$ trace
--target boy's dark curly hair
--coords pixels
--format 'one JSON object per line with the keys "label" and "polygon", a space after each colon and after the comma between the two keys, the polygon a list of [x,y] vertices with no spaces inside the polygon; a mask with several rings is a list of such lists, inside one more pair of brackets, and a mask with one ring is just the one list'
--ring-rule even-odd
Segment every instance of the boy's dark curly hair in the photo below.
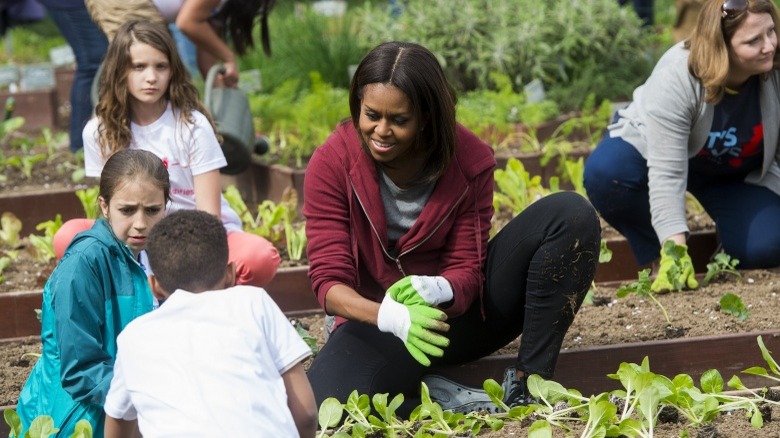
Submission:
{"label": "boy's dark curly hair", "polygon": [[148,236],[147,249],[150,265],[159,284],[167,292],[172,293],[179,288],[191,292],[201,292],[212,289],[216,286],[221,287],[220,281],[224,278],[228,261],[228,248],[226,231],[221,221],[216,217],[203,211],[193,210],[180,210],[169,215],[155,225]]}

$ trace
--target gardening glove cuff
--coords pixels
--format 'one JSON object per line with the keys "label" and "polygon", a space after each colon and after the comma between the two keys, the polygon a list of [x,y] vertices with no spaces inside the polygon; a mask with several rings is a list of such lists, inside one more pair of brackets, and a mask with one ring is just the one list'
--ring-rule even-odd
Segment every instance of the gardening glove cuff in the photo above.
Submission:
{"label": "gardening glove cuff", "polygon": [[413,275],[404,277],[389,287],[387,293],[393,297],[396,301],[405,304],[426,304],[430,306],[436,306],[451,301],[453,297],[453,291],[449,282],[443,276],[422,276]]}
{"label": "gardening glove cuff", "polygon": [[404,305],[395,301],[389,294],[386,294],[380,306],[377,321],[377,325],[380,331],[384,332],[391,333],[406,343],[411,321],[408,308]]}
{"label": "gardening glove cuff", "polygon": [[695,274],[691,258],[687,252],[687,245],[676,245],[683,250],[683,254],[679,258],[679,262],[663,248],[661,250],[661,259],[658,273],[654,281],[651,286],[651,291],[656,292],[677,291],[684,288],[693,289],[698,288],[698,282],[695,278]]}
{"label": "gardening glove cuff", "polygon": [[444,322],[446,316],[442,311],[426,305],[405,305],[397,302],[387,293],[380,306],[377,321],[377,325],[380,331],[391,333],[403,341],[405,346],[416,361],[425,366],[430,366],[431,362],[428,356],[439,357],[444,356],[442,348],[449,345],[449,340],[437,332],[446,332],[450,326]]}

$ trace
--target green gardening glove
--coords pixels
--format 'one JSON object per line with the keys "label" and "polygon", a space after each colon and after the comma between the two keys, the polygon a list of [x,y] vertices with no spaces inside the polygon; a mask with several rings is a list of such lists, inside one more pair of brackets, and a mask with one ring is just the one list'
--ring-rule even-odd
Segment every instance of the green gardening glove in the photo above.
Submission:
{"label": "green gardening glove", "polygon": [[447,317],[442,311],[424,304],[403,304],[396,301],[390,294],[386,294],[380,306],[378,315],[377,324],[380,331],[391,333],[402,340],[410,354],[421,364],[425,366],[430,366],[431,362],[428,356],[439,357],[443,355],[443,347],[449,346],[449,340],[438,332],[445,332],[449,331],[449,326],[445,321]]}
{"label": "green gardening glove", "polygon": [[659,292],[678,291],[685,288],[692,289],[698,288],[698,283],[696,279],[692,261],[688,254],[686,245],[678,245],[673,241],[670,240],[665,242],[661,251],[661,259],[658,274],[651,286],[651,292]]}
{"label": "green gardening glove", "polygon": [[404,304],[423,304],[436,307],[453,299],[453,291],[449,282],[443,276],[425,276],[411,275],[405,277],[398,281],[388,288],[387,294],[393,297],[394,301]]}

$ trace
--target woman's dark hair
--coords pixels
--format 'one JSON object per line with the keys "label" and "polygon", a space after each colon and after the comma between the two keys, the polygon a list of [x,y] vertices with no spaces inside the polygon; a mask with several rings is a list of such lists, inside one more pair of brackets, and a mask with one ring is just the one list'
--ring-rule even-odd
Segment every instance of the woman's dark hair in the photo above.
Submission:
{"label": "woman's dark hair", "polygon": [[228,0],[214,18],[220,25],[223,38],[229,37],[238,55],[245,55],[247,48],[255,47],[252,35],[255,18],[258,17],[260,22],[260,33],[263,50],[267,55],[271,57],[271,50],[268,26],[268,15],[275,4],[275,0]]}
{"label": "woman's dark hair", "polygon": [[101,173],[99,185],[99,195],[107,205],[118,188],[128,182],[138,180],[149,181],[163,191],[165,202],[169,202],[170,188],[169,176],[165,165],[161,159],[151,152],[137,149],[125,149],[116,152],[107,160]]}
{"label": "woman's dark hair", "polygon": [[425,154],[425,164],[416,180],[420,182],[432,182],[444,173],[455,151],[456,124],[455,109],[457,98],[438,61],[433,53],[421,45],[405,42],[388,42],[379,45],[370,51],[363,59],[357,68],[350,85],[349,102],[352,122],[359,133],[359,121],[364,89],[369,84],[386,84],[394,86],[403,92],[410,101],[414,115],[424,128],[418,132],[413,147]]}

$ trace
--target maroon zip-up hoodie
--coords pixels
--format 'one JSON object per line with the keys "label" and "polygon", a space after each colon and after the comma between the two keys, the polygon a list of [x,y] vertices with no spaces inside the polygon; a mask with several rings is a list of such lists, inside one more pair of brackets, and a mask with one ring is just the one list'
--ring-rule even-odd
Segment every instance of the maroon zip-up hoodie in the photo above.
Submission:
{"label": "maroon zip-up hoodie", "polygon": [[[307,253],[310,264],[309,275],[315,295],[324,310],[326,293],[336,284],[345,284],[370,300],[381,302],[388,287],[406,275],[443,275],[452,285],[455,300],[445,311],[449,317],[456,317],[466,312],[481,296],[483,284],[483,267],[493,212],[494,169],[496,165],[492,149],[463,126],[457,125],[455,154],[446,171],[440,178],[413,227],[397,241],[395,258],[389,252],[384,208],[381,197],[377,170],[373,158],[363,150],[359,136],[351,122],[346,122],[339,125],[322,146],[317,148],[307,166],[304,185],[303,213],[306,217]],[[337,325],[344,321],[338,317]]]}

